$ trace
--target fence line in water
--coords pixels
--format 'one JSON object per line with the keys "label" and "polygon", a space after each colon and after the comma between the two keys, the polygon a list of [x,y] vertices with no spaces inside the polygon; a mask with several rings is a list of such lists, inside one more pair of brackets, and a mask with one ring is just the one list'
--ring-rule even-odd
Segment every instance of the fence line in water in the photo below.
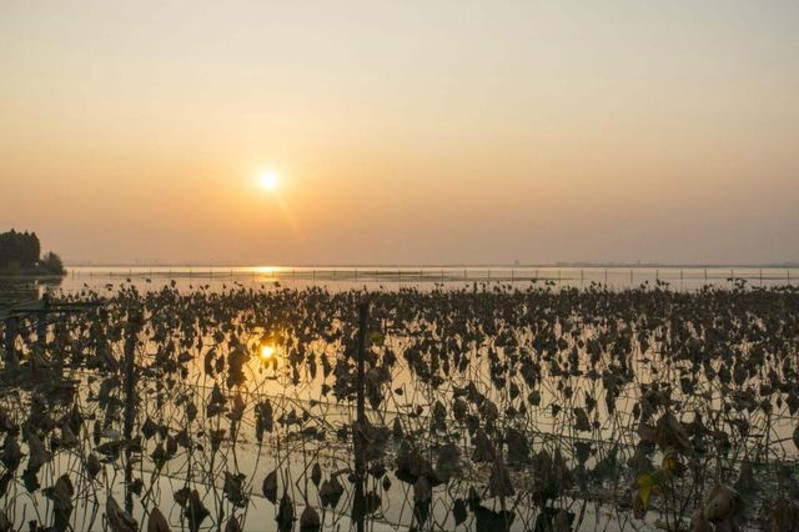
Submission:
{"label": "fence line in water", "polygon": [[672,290],[695,290],[707,285],[734,287],[740,284],[759,287],[779,285],[793,285],[799,274],[799,268],[756,268],[750,267],[728,268],[660,268],[638,267],[627,268],[615,267],[600,268],[554,267],[452,267],[392,268],[282,267],[268,268],[246,267],[171,268],[161,267],[135,267],[89,268],[77,267],[70,270],[62,289],[68,292],[80,289],[84,283],[94,287],[104,282],[112,283],[129,279],[134,282],[181,281],[198,281],[260,283],[272,282],[293,283],[341,284],[350,286],[376,284],[401,287],[410,285],[472,283],[548,284],[555,287],[585,287],[597,285],[611,289],[634,288],[646,283],[650,285],[668,285]]}

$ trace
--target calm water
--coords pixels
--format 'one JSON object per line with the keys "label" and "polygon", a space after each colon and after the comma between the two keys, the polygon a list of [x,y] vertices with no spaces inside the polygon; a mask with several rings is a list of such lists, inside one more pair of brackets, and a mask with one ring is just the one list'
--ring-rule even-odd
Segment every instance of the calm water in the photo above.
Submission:
{"label": "calm water", "polygon": [[416,286],[420,288],[431,287],[438,283],[453,287],[480,282],[517,284],[521,287],[530,283],[552,283],[554,287],[587,287],[594,283],[605,285],[615,290],[639,286],[644,283],[654,284],[665,281],[672,290],[696,290],[707,284],[731,287],[737,282],[745,282],[750,286],[770,286],[799,283],[799,268],[764,268],[742,267],[707,268],[594,267],[590,268],[568,267],[294,267],[216,267],[198,266],[164,267],[116,266],[112,267],[72,267],[57,289],[71,293],[88,287],[97,290],[104,289],[109,284],[117,284],[129,279],[141,289],[159,288],[174,281],[182,288],[207,284],[216,289],[234,282],[254,286],[276,282],[287,286],[300,287],[310,284],[325,285],[332,290],[364,287],[371,290]]}
{"label": "calm water", "polygon": [[[16,286],[15,298],[31,298],[48,288],[73,294],[87,288],[103,292],[129,280],[145,291],[175,282],[183,290],[208,285],[217,290],[237,284],[256,287],[277,282],[289,287],[324,285],[335,291],[356,287],[374,290],[416,286],[423,290],[441,283],[453,288],[477,283],[512,283],[522,288],[535,279],[552,283],[554,287],[589,287],[594,282],[617,289],[664,281],[676,290],[694,290],[706,284],[731,287],[742,280],[753,286],[796,283],[799,271],[747,269],[728,269],[516,268],[422,268],[400,270],[388,268],[151,268],[118,267],[114,268],[74,268],[57,286],[40,283]],[[172,495],[189,478],[198,486],[208,506],[222,504],[220,475],[229,469],[245,472],[254,492],[245,530],[273,529],[276,506],[257,495],[265,474],[277,468],[293,479],[303,479],[311,462],[320,463],[326,476],[351,466],[351,447],[331,438],[322,440],[269,437],[263,448],[252,440],[256,399],[271,397],[277,417],[289,411],[309,412],[314,416],[311,425],[334,428],[352,424],[352,402],[329,402],[320,398],[323,376],[303,377],[293,384],[288,358],[278,347],[274,365],[267,369],[258,358],[250,359],[247,369],[246,411],[242,419],[243,435],[237,445],[225,445],[213,461],[207,453],[198,452],[199,465],[192,466],[182,455],[167,464],[157,476],[147,459],[154,451],[154,442],[150,442],[135,474],[148,483],[146,503],[164,509],[173,525],[181,520]],[[545,376],[540,392],[540,406],[530,406],[524,418],[537,452],[548,438],[574,437],[571,420],[563,421],[573,402],[564,400],[556,385],[562,378],[580,399],[590,393],[600,398],[596,381],[561,374]],[[433,403],[429,388],[403,364],[405,350],[414,345],[408,331],[386,335],[384,346],[396,354],[400,364],[393,370],[390,389],[402,388],[403,393],[391,397],[390,406],[369,414],[373,421],[391,427],[394,417],[402,417],[406,425],[422,433],[430,415],[410,417],[411,407]],[[654,380],[647,367],[635,362],[636,380],[620,393],[614,420],[603,416],[601,426],[592,433],[600,457],[611,448],[603,442],[621,442],[622,464],[632,455],[635,425],[627,420],[638,398],[639,385]],[[465,389],[469,383],[478,383],[486,397],[503,407],[508,404],[505,391],[491,386],[489,347],[497,333],[485,333],[489,342],[468,348],[468,358],[473,361],[468,372],[450,374],[450,382],[434,396],[450,406],[453,398],[449,385]],[[188,350],[193,362],[185,376],[170,388],[170,395],[190,394],[202,413],[215,380],[199,368],[215,341],[210,336]],[[412,488],[393,477],[393,491],[385,492],[380,516],[371,525],[373,530],[405,530],[412,522]],[[469,482],[484,486],[488,469],[470,466],[457,488],[436,490],[436,503],[432,509],[432,520],[448,530],[451,503],[455,497],[465,497]],[[50,510],[41,491],[28,498],[20,485],[14,483],[9,512],[15,524],[42,508]],[[140,406],[140,420],[146,417],[182,426],[181,409],[177,403],[158,404],[150,394]],[[53,468],[42,478],[44,486],[50,485],[60,474],[81,468],[81,459],[94,448],[85,436],[81,453],[59,453]],[[75,529],[102,529],[102,522],[91,520],[98,507],[91,496],[76,500]],[[770,428],[778,445],[790,441],[796,420],[781,407],[773,415]],[[155,334],[141,339],[139,356],[148,362],[166,348],[166,338],[180,337],[182,328],[173,326],[163,340],[155,341]],[[109,491],[121,501],[124,495],[118,463],[104,468],[100,503]],[[587,530],[594,529],[594,521],[607,530],[621,528],[619,516],[609,513],[611,506],[604,506],[582,526]],[[326,517],[325,530],[350,529],[346,502],[339,511]],[[322,342],[306,344],[306,352],[335,359],[337,350]],[[305,482],[305,486],[288,482],[300,510],[303,504],[302,487],[314,502],[318,493]],[[516,329],[522,346],[533,346],[532,329]],[[723,396],[717,389],[705,406],[719,410]],[[764,416],[756,411],[747,418],[752,427],[764,426]],[[137,503],[133,512],[141,524],[145,520],[144,506]],[[551,404],[567,405],[560,419],[551,413]],[[580,339],[599,335],[587,325],[579,334]],[[279,301],[266,299],[248,307],[263,309],[265,303],[277,305]],[[117,360],[122,357],[120,341],[111,346]],[[524,530],[521,518],[527,509],[519,507],[520,522],[511,530]],[[146,394],[154,384],[143,379],[141,393]],[[82,380],[82,401],[86,399],[89,380]],[[264,331],[251,331],[255,343]],[[413,323],[408,329],[424,336]],[[192,313],[204,307],[192,303]],[[792,447],[785,458],[795,459]],[[497,356],[504,358],[504,350],[499,347]],[[208,482],[210,472],[219,478]]]}

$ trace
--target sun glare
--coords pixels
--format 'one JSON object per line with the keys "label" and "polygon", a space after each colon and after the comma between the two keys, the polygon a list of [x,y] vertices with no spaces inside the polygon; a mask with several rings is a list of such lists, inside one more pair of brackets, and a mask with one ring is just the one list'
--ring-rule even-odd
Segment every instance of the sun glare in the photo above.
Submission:
{"label": "sun glare", "polygon": [[262,174],[259,179],[259,182],[262,188],[272,191],[276,189],[278,185],[279,179],[279,175],[274,171],[267,171]]}

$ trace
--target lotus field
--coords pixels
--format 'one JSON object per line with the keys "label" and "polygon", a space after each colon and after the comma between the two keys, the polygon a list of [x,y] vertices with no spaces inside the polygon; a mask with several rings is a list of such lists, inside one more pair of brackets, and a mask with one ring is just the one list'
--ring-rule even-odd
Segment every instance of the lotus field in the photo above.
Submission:
{"label": "lotus field", "polygon": [[245,286],[234,281],[226,286],[146,289],[128,282],[99,291],[88,289],[55,298],[62,304],[93,303],[80,312],[57,315],[42,325],[33,317],[22,320],[1,354],[0,422],[0,530],[208,531],[275,530],[476,530],[480,531],[659,530],[677,531],[792,530],[799,522],[799,289],[791,286],[714,288],[678,293],[662,283],[612,291],[596,283],[583,289],[497,282],[375,290],[331,290],[321,287]]}

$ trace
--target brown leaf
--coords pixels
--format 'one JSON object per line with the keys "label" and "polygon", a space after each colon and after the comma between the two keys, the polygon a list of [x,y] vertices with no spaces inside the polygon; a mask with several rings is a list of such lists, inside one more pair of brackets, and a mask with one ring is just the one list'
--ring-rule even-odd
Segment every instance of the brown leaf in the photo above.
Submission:
{"label": "brown leaf", "polygon": [[147,532],[171,532],[169,525],[165,517],[161,511],[155,506],[148,517],[147,528]]}
{"label": "brown leaf", "polygon": [[123,510],[121,508],[113,497],[114,496],[109,496],[107,500],[106,509],[106,515],[109,527],[112,532],[137,532],[138,528],[137,521],[129,514]]}

